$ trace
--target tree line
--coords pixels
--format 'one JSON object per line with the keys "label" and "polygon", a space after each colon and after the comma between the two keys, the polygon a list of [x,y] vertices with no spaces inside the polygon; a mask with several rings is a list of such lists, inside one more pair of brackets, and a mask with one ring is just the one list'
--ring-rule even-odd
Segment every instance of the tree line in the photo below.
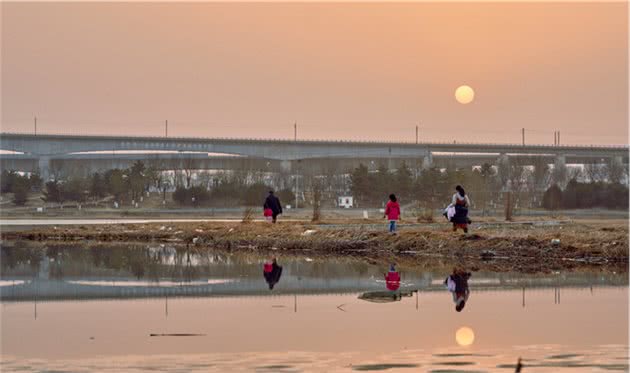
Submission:
{"label": "tree line", "polygon": [[[301,175],[250,170],[226,172],[207,172],[189,169],[161,171],[138,161],[126,169],[113,169],[84,176],[73,175],[48,181],[42,186],[42,179],[35,173],[27,175],[6,171],[2,173],[1,193],[13,193],[13,203],[21,206],[27,201],[29,193],[41,193],[44,202],[55,203],[73,202],[82,203],[112,199],[120,204],[128,204],[139,200],[147,191],[159,191],[165,201],[168,192],[172,191],[172,201],[181,206],[206,206],[227,207],[260,205],[269,189],[275,189],[283,204],[293,204],[296,198],[294,191],[299,190],[300,208],[305,204],[319,207],[334,206],[336,198],[341,195],[353,195],[356,207],[383,207],[389,193],[395,193],[403,205],[414,204],[419,207],[432,210],[446,206],[450,201],[455,185],[463,185],[472,200],[473,207],[483,214],[492,209],[503,208],[510,211],[520,208],[624,208],[627,204],[627,168],[617,163],[585,165],[581,168],[551,167],[539,158],[525,160],[511,159],[507,162],[499,162],[495,165],[485,164],[475,168],[435,167],[420,170],[411,168],[403,161],[393,170],[381,164],[375,171],[362,164],[352,170],[339,170],[332,163],[317,175],[307,169],[301,170]],[[299,189],[295,184],[299,179]]]}
{"label": "tree line", "polygon": [[[58,178],[44,182],[38,174],[25,175],[12,171],[6,171],[2,173],[1,193],[13,193],[13,201],[15,205],[21,206],[25,204],[30,193],[41,193],[43,202],[60,204],[71,202],[82,204],[90,202],[97,202],[106,198],[111,199],[119,204],[132,204],[139,201],[146,192],[158,190],[165,201],[167,197],[167,192],[173,190],[172,200],[182,206],[213,206],[228,207],[261,205],[269,190],[273,188],[260,177],[251,172],[229,174],[225,173],[216,174],[209,178],[210,173],[204,173],[197,180],[193,180],[193,172],[179,174],[159,171],[151,167],[146,167],[143,162],[137,161],[127,169],[111,169],[104,172],[95,172],[88,176],[71,175],[65,178]],[[295,193],[287,186],[275,192],[285,204],[295,200]],[[289,185],[286,181],[276,183],[276,185]]]}
{"label": "tree line", "polygon": [[[183,206],[218,206],[225,207],[248,206],[261,206],[271,187],[261,182],[257,182],[249,185],[230,178],[224,178],[218,180],[210,190],[206,187],[202,186],[192,186],[188,188],[184,186],[178,186],[174,192],[172,197],[174,201]],[[282,203],[289,204],[294,200],[295,196],[291,190],[286,188],[276,192],[276,194]]]}
{"label": "tree line", "polygon": [[463,185],[472,200],[473,207],[485,213],[487,209],[500,207],[506,209],[506,216],[510,216],[514,208],[563,208],[568,209],[600,207],[614,209],[628,209],[628,186],[622,182],[627,179],[628,171],[621,165],[612,164],[604,165],[586,165],[582,168],[551,167],[539,159],[527,160],[517,159],[507,162],[500,162],[495,166],[487,163],[475,168],[460,169],[453,167],[440,168],[434,167],[422,170],[414,174],[403,161],[394,172],[382,165],[376,171],[369,171],[368,167],[361,164],[350,173],[350,191],[360,207],[382,207],[390,193],[397,194],[403,205],[408,203],[431,209],[445,207],[450,201],[456,185]]}
{"label": "tree line", "polygon": [[19,206],[24,205],[27,201],[29,193],[34,192],[39,192],[41,189],[42,179],[38,174],[34,173],[30,175],[22,175],[14,171],[10,171],[4,170],[0,177],[0,193],[4,194],[7,193],[13,193],[13,203]]}
{"label": "tree line", "polygon": [[629,206],[629,191],[627,186],[619,183],[589,182],[590,183],[579,182],[575,179],[571,179],[567,184],[564,190],[560,188],[557,184],[554,184],[545,191],[542,204],[545,209],[553,210],[562,209],[579,209],[602,208],[609,209],[628,210]]}

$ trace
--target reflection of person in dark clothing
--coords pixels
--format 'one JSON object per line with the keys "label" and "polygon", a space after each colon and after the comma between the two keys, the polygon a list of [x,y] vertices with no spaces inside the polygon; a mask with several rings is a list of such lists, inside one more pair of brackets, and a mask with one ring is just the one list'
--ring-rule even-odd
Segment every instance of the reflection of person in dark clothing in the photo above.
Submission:
{"label": "reflection of person in dark clothing", "polygon": [[277,264],[276,258],[273,258],[272,262],[267,262],[264,264],[263,275],[265,279],[269,286],[269,290],[273,290],[274,286],[279,282],[282,272],[282,267]]}
{"label": "reflection of person in dark clothing", "polygon": [[266,199],[264,203],[263,209],[270,209],[272,212],[272,222],[276,224],[277,215],[282,214],[282,210],[281,203],[278,197],[275,196],[273,191],[269,191],[269,194]]}
{"label": "reflection of person in dark clothing", "polygon": [[448,289],[452,293],[453,301],[456,306],[455,308],[457,312],[461,312],[469,298],[470,290],[469,292],[468,280],[471,276],[471,272],[466,272],[462,270],[454,269],[452,274],[448,276],[444,282]]}

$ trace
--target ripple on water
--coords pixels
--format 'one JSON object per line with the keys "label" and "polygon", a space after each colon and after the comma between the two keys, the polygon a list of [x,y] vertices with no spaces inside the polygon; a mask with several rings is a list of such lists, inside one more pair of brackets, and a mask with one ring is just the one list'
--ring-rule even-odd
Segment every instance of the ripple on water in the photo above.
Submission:
{"label": "ripple on water", "polygon": [[551,355],[546,357],[546,359],[569,359],[581,357],[584,357],[584,355],[578,354],[558,354],[556,355]]}
{"label": "ripple on water", "polygon": [[369,364],[359,365],[353,366],[353,370],[360,371],[378,371],[392,369],[411,368],[415,368],[420,366],[417,364],[392,363],[391,363],[389,364]]}
{"label": "ripple on water", "polygon": [[271,370],[278,369],[289,369],[293,367],[294,366],[289,365],[279,364],[275,364],[273,365],[268,365],[264,366],[256,367],[256,369],[267,369]]}
{"label": "ripple on water", "polygon": [[438,353],[431,356],[436,357],[493,357],[494,355],[489,354],[485,354],[465,353]]}

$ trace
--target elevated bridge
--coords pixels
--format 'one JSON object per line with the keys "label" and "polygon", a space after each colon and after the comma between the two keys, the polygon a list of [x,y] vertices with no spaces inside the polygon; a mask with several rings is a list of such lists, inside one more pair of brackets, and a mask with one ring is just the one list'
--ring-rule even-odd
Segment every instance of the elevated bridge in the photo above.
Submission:
{"label": "elevated bridge", "polygon": [[0,133],[0,150],[14,153],[0,155],[2,168],[23,171],[39,171],[46,177],[53,167],[82,165],[89,170],[125,167],[137,160],[155,164],[156,168],[166,169],[186,166],[195,169],[237,169],[244,168],[274,171],[282,170],[289,171],[296,168],[324,168],[323,164],[327,162],[336,169],[347,167],[344,171],[361,163],[375,167],[382,164],[394,169],[403,159],[412,168],[428,167],[435,164],[439,166],[447,164],[457,167],[466,167],[516,158],[527,159],[541,158],[550,163],[603,163],[613,159],[624,164],[628,163],[628,145],[590,146],[566,145],[475,144],[465,143],[417,143],[307,140],[214,138],[73,135]]}

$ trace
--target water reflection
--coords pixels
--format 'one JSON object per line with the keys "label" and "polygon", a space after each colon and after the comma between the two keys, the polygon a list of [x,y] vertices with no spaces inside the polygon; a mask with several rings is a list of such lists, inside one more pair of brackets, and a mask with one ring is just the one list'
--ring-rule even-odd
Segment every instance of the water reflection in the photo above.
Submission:
{"label": "water reflection", "polygon": [[[12,371],[104,371],[113,365],[126,372],[153,370],[158,371],[255,371],[263,367],[291,366],[295,371],[344,371],[417,366],[420,371],[457,371],[514,372],[519,356],[523,357],[524,372],[627,371],[627,287],[599,288],[594,300],[587,288],[567,289],[562,293],[566,302],[559,305],[552,302],[553,287],[529,294],[529,307],[525,313],[520,304],[521,289],[503,290],[490,293],[475,290],[475,306],[463,315],[454,314],[445,303],[442,284],[441,291],[423,294],[423,311],[417,314],[408,298],[393,306],[376,306],[358,299],[353,295],[328,295],[300,296],[300,312],[296,314],[289,308],[296,296],[226,297],[211,300],[200,298],[168,298],[168,317],[164,316],[165,299],[45,302],[41,304],[41,317],[28,319],[24,314],[32,311],[31,305],[23,302],[7,302],[2,308],[3,370]],[[345,313],[334,309],[344,304]],[[64,335],[64,343],[58,343],[59,335]],[[466,324],[453,325],[464,319]]]}
{"label": "water reflection", "polygon": [[277,265],[277,260],[278,259],[274,258],[270,261],[265,263],[263,269],[263,276],[269,287],[269,290],[273,290],[274,286],[278,283],[282,274],[282,266]]}
{"label": "water reflection", "polygon": [[390,264],[390,268],[388,273],[384,274],[387,289],[391,291],[395,291],[399,289],[401,280],[400,272],[396,271],[395,264]]}
{"label": "water reflection", "polygon": [[386,303],[398,301],[401,301],[403,297],[412,297],[414,292],[417,292],[412,290],[413,291],[377,291],[365,292],[359,295],[359,299],[375,303]]}
{"label": "water reflection", "polygon": [[[273,294],[302,294],[345,293],[362,294],[361,299],[375,301],[399,301],[412,295],[414,290],[423,292],[444,291],[444,268],[401,267],[391,264],[386,273],[380,264],[369,264],[361,260],[295,257],[284,255],[274,261],[275,255],[270,259],[269,253],[239,253],[218,251],[207,248],[148,244],[142,245],[69,244],[45,245],[34,243],[18,242],[0,244],[0,300],[32,300],[36,297],[41,300],[58,299],[79,299],[195,296],[200,297],[234,295],[267,295],[273,288]],[[475,273],[472,283],[476,292],[503,289],[519,289],[519,304],[525,305],[525,289],[548,288],[554,294],[554,303],[560,303],[560,288],[578,286],[591,288],[603,285],[627,286],[628,278],[622,275],[595,273],[564,273],[541,276],[506,273]],[[451,278],[452,300],[461,311],[469,299],[468,272],[455,270],[446,280],[447,287]],[[416,309],[421,299],[416,295]],[[261,267],[264,281],[261,282]]]}
{"label": "water reflection", "polygon": [[[518,357],[523,356],[523,364],[544,372],[604,369],[627,370],[627,334],[628,276],[594,272],[541,275],[474,272],[462,269],[410,267],[343,260],[291,257],[277,250],[256,254],[230,253],[192,247],[77,245],[40,246],[21,244],[1,247],[0,289],[4,371],[29,365],[34,370],[102,371],[116,360],[122,371],[144,371],[150,356],[152,370],[165,370],[169,367],[200,367],[204,371],[230,371],[236,365],[253,369],[292,366],[296,370],[345,371],[420,367],[426,371],[445,371],[460,367],[489,372],[514,371]],[[451,297],[456,306],[468,303],[471,287],[475,292],[473,306],[463,314],[454,314],[445,293],[450,281]],[[287,358],[287,351],[307,351],[309,355]],[[403,327],[392,333],[392,324],[382,320],[394,320]],[[252,338],[252,335],[277,336],[282,324],[281,338]],[[96,356],[109,356],[103,362],[83,360]],[[172,362],[155,356],[177,354]],[[368,303],[397,303],[391,306],[377,306]],[[58,343],[59,335],[64,335],[64,344]],[[77,358],[64,365],[64,358]],[[365,355],[350,355],[358,349]],[[528,307],[524,310],[526,288]]]}
{"label": "water reflection", "polygon": [[458,345],[463,346],[468,346],[473,344],[475,337],[474,331],[469,327],[460,327],[456,332],[455,338]]}
{"label": "water reflection", "polygon": [[469,298],[470,292],[469,288],[468,281],[472,274],[462,269],[454,268],[452,273],[444,281],[444,283],[451,294],[453,301],[455,304],[455,309],[457,312],[461,312],[465,306]]}

